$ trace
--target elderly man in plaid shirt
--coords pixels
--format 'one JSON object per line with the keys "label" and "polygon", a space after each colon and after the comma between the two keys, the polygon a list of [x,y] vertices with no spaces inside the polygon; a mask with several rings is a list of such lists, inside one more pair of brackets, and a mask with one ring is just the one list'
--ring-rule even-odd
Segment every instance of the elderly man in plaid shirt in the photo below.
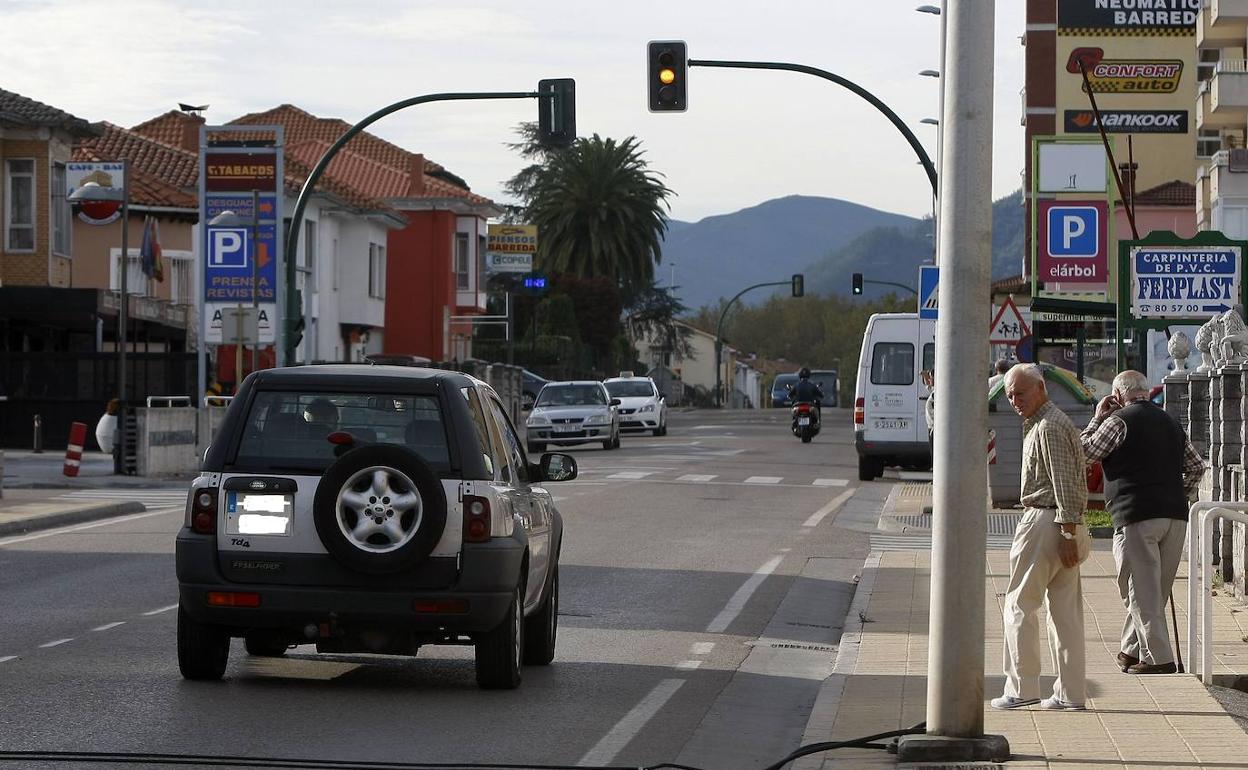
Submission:
{"label": "elderly man in plaid shirt", "polygon": [[1040,662],[1038,611],[1042,604],[1047,605],[1049,640],[1057,675],[1051,697],[1039,703],[1043,709],[1084,710],[1086,698],[1084,626],[1079,565],[1090,552],[1090,537],[1083,520],[1087,497],[1084,453],[1078,432],[1068,417],[1048,399],[1043,372],[1035,364],[1023,364],[1012,367],[1005,377],[1005,394],[1016,412],[1024,418],[1021,502],[1027,509],[1016,530],[1010,554],[1010,576],[1003,609],[1005,694],[990,701],[993,708],[1010,709],[1040,702]]}
{"label": "elderly man in plaid shirt", "polygon": [[1100,400],[1095,416],[1080,436],[1088,462],[1101,461],[1105,472],[1107,505],[1114,525],[1113,550],[1117,567],[1120,594],[1127,610],[1117,662],[1124,672],[1135,674],[1165,674],[1177,671],[1163,607],[1175,577],[1185,541],[1189,499],[1203,476],[1204,464],[1176,420],[1148,399],[1148,381],[1142,373],[1128,369],[1115,376],[1112,394]]}

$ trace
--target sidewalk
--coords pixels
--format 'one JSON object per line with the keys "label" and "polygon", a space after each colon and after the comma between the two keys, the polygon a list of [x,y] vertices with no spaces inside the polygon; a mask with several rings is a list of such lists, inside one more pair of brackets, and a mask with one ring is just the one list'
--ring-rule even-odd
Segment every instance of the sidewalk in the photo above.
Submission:
{"label": "sidewalk", "polygon": [[23,534],[38,530],[70,525],[100,519],[146,511],[146,505],[136,501],[122,501],[101,497],[97,499],[65,499],[62,494],[71,490],[29,489],[6,489],[0,501],[0,537]]}
{"label": "sidewalk", "polygon": [[[1094,552],[1082,566],[1089,697],[1087,712],[1052,712],[1033,707],[1010,711],[993,710],[986,701],[1002,693],[1002,598],[1008,579],[1008,550],[990,536],[985,592],[985,732],[1006,735],[1013,755],[1008,768],[1248,768],[1248,734],[1193,675],[1134,676],[1121,673],[1114,662],[1124,611],[1118,594],[1113,560],[1107,541],[1094,541]],[[925,718],[931,547],[919,536],[920,546],[903,549],[893,535],[887,549],[871,551],[846,622],[833,675],[826,680],[811,715],[803,743],[845,739],[914,726]],[[1214,675],[1248,674],[1248,607],[1220,592],[1214,599]],[[800,760],[793,766],[802,770],[836,767],[889,767],[897,764],[895,755],[878,750],[840,749]],[[890,496],[885,512],[911,521],[930,501],[930,484],[925,496],[899,483]],[[1186,640],[1186,566],[1183,562],[1174,589],[1184,660],[1190,670]],[[1053,665],[1044,654],[1042,689],[1052,683]]]}

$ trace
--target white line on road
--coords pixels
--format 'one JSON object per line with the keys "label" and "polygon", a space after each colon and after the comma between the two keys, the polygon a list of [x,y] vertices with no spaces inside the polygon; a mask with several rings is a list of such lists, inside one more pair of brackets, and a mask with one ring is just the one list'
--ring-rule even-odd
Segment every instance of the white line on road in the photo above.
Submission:
{"label": "white line on road", "polygon": [[68,642],[73,641],[73,638],[65,638],[53,641],[43,644],[39,645],[40,648],[49,648],[57,646]]}
{"label": "white line on road", "polygon": [[818,526],[823,519],[842,505],[856,490],[851,489],[843,492],[834,498],[813,514],[801,525],[806,528],[812,528]]}
{"label": "white line on road", "polygon": [[9,656],[0,656],[0,663],[4,663],[12,660],[16,660],[19,656],[11,655]]}
{"label": "white line on road", "polygon": [[674,667],[678,670],[694,670],[700,667],[702,660],[685,660],[677,663]]}
{"label": "white line on road", "polygon": [[97,632],[104,631],[117,627],[125,623],[125,621],[120,621],[116,622],[110,623],[91,629],[93,632]]}
{"label": "white line on road", "polygon": [[37,534],[18,536],[0,540],[0,546],[3,546],[65,534],[93,528],[131,521],[158,515],[168,515],[176,509],[162,509],[159,510],[107,519],[99,522],[57,529]]}
{"label": "white line on road", "polygon": [[715,646],[715,642],[699,642],[693,644],[691,647],[691,654],[700,656],[709,654]]}
{"label": "white line on road", "polygon": [[779,484],[783,479],[783,477],[759,476],[753,476],[746,478],[744,483],[751,484]]}
{"label": "white line on road", "polygon": [[623,471],[607,476],[608,479],[638,480],[654,474],[652,471]]}
{"label": "white line on road", "polygon": [[656,714],[687,680],[681,679],[664,679],[644,698],[635,706],[591,749],[579,761],[577,766],[600,766],[609,764],[644,727],[649,720]]}
{"label": "white line on road", "polygon": [[848,485],[848,479],[832,479],[818,478],[813,481],[813,486],[828,486],[843,487]]}
{"label": "white line on road", "polygon": [[698,482],[702,483],[709,482],[717,478],[717,475],[695,474],[686,474],[677,478],[676,481]]}
{"label": "white line on road", "polygon": [[776,556],[769,560],[751,575],[739,589],[733,595],[725,606],[711,622],[706,630],[711,633],[719,633],[725,630],[742,610],[752,595],[762,583],[781,563],[783,556]]}
{"label": "white line on road", "polygon": [[177,609],[178,604],[174,604],[172,605],[153,610],[142,613],[143,616],[151,616],[163,613],[172,610]]}

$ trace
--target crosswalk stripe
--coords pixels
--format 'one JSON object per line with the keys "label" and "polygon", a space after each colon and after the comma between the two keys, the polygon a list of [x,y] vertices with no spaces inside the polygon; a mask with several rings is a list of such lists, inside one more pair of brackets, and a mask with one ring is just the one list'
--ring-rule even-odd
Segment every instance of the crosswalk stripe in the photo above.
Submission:
{"label": "crosswalk stripe", "polygon": [[783,479],[783,477],[759,476],[752,476],[745,479],[745,483],[750,484],[779,484]]}
{"label": "crosswalk stripe", "polygon": [[676,479],[677,481],[698,482],[708,482],[717,478],[717,475],[698,474],[688,474],[680,476]]}
{"label": "crosswalk stripe", "polygon": [[608,479],[637,480],[653,475],[653,472],[645,471],[623,471],[607,476]]}
{"label": "crosswalk stripe", "polygon": [[813,481],[813,486],[825,486],[842,487],[848,485],[848,479],[822,478],[818,478]]}

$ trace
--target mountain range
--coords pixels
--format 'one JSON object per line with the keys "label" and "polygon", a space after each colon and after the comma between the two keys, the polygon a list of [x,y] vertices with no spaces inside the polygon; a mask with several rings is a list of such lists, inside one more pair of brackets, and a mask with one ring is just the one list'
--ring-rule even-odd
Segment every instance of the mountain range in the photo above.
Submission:
{"label": "mountain range", "polygon": [[[753,284],[787,280],[793,273],[804,273],[807,292],[825,294],[849,294],[852,272],[862,272],[867,280],[883,280],[916,286],[919,265],[932,259],[932,221],[886,212],[839,199],[797,195],[775,199],[729,214],[708,217],[693,223],[671,220],[663,249],[663,259],[656,272],[661,285],[673,280],[678,298],[691,309],[714,304]],[[1024,227],[1020,193],[1016,192],[993,203],[993,279],[1016,275],[1021,271]],[[760,289],[742,298],[752,303],[766,299],[774,290]],[[867,284],[864,295],[878,296],[897,289]]]}

